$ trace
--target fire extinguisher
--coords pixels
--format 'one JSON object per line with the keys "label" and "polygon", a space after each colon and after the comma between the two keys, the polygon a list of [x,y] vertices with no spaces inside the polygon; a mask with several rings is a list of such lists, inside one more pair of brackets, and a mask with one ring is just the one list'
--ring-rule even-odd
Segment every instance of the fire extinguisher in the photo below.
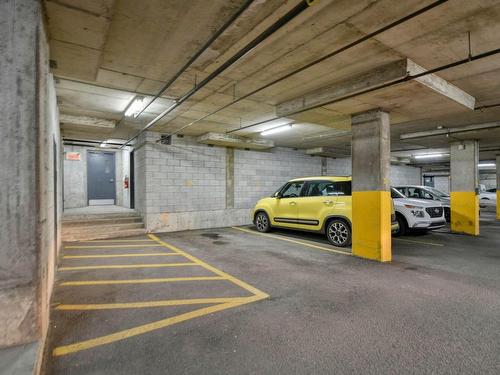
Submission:
{"label": "fire extinguisher", "polygon": [[128,189],[129,187],[129,180],[128,176],[125,176],[124,181],[124,189]]}

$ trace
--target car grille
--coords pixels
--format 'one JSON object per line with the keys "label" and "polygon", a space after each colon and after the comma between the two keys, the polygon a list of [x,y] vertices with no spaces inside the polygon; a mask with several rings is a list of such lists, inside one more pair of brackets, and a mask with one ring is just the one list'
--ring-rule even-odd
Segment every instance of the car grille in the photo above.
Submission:
{"label": "car grille", "polygon": [[441,207],[430,207],[426,208],[426,210],[427,214],[428,213],[431,218],[435,218],[442,217],[443,215],[443,208]]}

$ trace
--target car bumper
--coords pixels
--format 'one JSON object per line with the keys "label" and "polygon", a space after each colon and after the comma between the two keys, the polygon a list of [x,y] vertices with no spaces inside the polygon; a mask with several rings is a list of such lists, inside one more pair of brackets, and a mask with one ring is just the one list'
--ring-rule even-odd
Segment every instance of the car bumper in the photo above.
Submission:
{"label": "car bumper", "polygon": [[427,229],[429,230],[443,228],[446,222],[443,218],[443,220],[435,221],[419,221],[415,223],[412,227],[412,229]]}

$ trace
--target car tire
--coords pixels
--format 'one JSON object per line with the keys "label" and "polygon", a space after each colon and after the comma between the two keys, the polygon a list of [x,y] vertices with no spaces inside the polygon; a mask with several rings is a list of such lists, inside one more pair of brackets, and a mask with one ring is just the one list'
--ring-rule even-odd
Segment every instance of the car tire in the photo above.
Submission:
{"label": "car tire", "polygon": [[261,232],[265,233],[270,231],[271,229],[270,221],[268,215],[264,212],[261,211],[256,214],[254,223],[258,231]]}
{"label": "car tire", "polygon": [[334,219],[329,221],[326,227],[326,236],[328,240],[332,245],[340,247],[345,247],[351,245],[352,237],[352,233],[350,225],[343,220],[339,219]]}
{"label": "car tire", "polygon": [[397,232],[393,233],[395,237],[399,237],[405,235],[408,231],[408,225],[405,218],[400,214],[396,214],[396,218],[399,227]]}

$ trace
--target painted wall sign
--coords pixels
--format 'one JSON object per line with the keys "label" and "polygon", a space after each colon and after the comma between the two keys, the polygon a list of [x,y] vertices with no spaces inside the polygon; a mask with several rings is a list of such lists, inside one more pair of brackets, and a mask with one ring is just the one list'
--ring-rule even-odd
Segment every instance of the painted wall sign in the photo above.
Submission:
{"label": "painted wall sign", "polygon": [[66,152],[65,157],[66,160],[76,161],[80,161],[81,160],[81,156],[80,153],[76,152]]}

